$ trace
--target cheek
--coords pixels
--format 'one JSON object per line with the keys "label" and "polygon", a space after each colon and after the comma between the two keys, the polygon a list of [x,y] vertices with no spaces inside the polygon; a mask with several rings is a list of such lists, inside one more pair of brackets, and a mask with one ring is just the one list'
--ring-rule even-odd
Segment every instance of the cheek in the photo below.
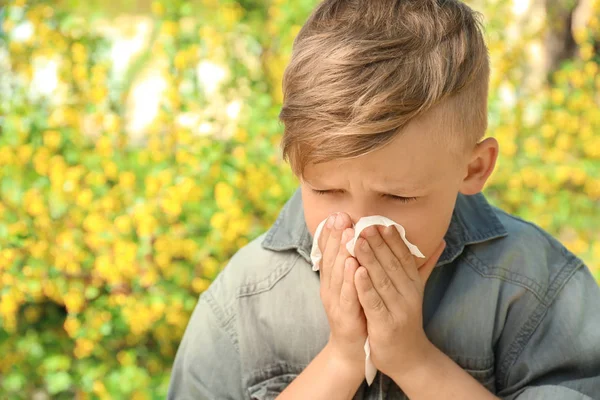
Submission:
{"label": "cheek", "polygon": [[436,211],[422,212],[417,215],[404,216],[398,219],[406,230],[407,239],[412,243],[416,245],[426,258],[415,258],[418,266],[423,265],[437,248],[441,242],[447,231],[452,213],[452,207],[442,212]]}
{"label": "cheek", "polygon": [[309,190],[302,189],[302,195],[304,210],[304,215],[308,230],[313,237],[319,224],[330,215],[341,210],[335,209],[335,206],[326,201],[320,196],[308,191]]}

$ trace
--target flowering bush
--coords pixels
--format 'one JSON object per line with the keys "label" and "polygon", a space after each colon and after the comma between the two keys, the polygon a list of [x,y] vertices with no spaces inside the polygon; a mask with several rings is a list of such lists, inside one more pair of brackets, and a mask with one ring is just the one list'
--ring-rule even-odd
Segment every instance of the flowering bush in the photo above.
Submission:
{"label": "flowering bush", "polygon": [[[141,50],[125,68],[115,56],[110,30],[53,6],[51,1],[12,0],[3,10],[0,49],[0,340],[0,392],[2,397],[27,398],[39,390],[58,398],[162,398],[166,394],[170,365],[196,300],[236,250],[268,228],[298,183],[277,152],[282,129],[277,120],[281,99],[280,82],[295,35],[316,1],[271,1],[249,6],[240,1],[154,1],[149,32]],[[516,42],[505,36],[503,15],[511,15],[506,1],[486,2],[481,11],[490,17],[488,33],[494,71],[490,104],[490,133],[501,141],[501,159],[487,192],[495,204],[541,225],[559,238],[600,276],[600,239],[597,228],[600,203],[600,88],[599,59],[592,46],[600,40],[600,6],[595,1],[586,26],[575,33],[580,52],[555,72],[552,84],[528,82],[531,44],[541,37],[541,28],[532,27]],[[147,123],[135,122],[135,98],[150,99],[140,111]]]}

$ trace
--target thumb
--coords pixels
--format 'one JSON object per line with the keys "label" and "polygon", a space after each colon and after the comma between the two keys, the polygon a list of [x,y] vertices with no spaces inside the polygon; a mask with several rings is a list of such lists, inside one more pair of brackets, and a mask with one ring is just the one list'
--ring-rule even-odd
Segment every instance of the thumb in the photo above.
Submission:
{"label": "thumb", "polygon": [[427,262],[420,268],[418,270],[422,282],[424,286],[429,278],[442,253],[446,246],[446,242],[442,239],[441,243],[431,255]]}

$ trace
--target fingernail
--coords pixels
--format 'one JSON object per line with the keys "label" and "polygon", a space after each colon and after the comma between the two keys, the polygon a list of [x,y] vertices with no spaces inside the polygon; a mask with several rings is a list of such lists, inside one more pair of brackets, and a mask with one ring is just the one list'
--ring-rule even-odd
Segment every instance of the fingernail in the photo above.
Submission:
{"label": "fingernail", "polygon": [[341,229],[344,225],[344,219],[340,217],[337,217],[335,221],[335,228],[337,229]]}
{"label": "fingernail", "polygon": [[333,215],[329,217],[326,225],[328,228],[332,228],[334,224],[335,218],[337,216]]}
{"label": "fingernail", "polygon": [[376,228],[374,226],[370,226],[364,230],[366,236],[374,236],[376,232]]}
{"label": "fingernail", "polygon": [[343,231],[342,239],[344,242],[348,241],[351,236],[351,229],[349,228]]}

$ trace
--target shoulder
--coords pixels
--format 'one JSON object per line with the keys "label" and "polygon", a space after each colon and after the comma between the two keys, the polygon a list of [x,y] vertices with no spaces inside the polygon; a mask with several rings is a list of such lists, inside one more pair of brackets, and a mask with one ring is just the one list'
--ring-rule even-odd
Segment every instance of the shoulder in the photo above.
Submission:
{"label": "shoulder", "polygon": [[494,212],[506,230],[507,235],[501,238],[468,246],[465,251],[465,259],[470,266],[483,276],[496,278],[525,287],[543,302],[548,302],[555,296],[562,286],[575,271],[583,265],[582,261],[569,251],[556,239],[536,225],[494,207]]}

